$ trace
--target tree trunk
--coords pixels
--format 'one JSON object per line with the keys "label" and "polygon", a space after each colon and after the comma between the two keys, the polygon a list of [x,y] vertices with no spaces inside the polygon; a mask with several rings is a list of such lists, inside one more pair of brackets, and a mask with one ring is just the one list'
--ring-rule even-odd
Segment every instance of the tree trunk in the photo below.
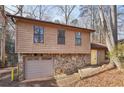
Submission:
{"label": "tree trunk", "polygon": [[39,5],[39,19],[42,20],[42,15],[41,11],[42,5]]}
{"label": "tree trunk", "polygon": [[114,39],[115,45],[117,45],[118,41],[117,28],[117,12],[116,8],[117,10],[116,5],[112,6],[111,7],[111,15],[112,19],[113,19],[111,23],[112,23],[111,27],[112,25],[112,31]]}
{"label": "tree trunk", "polygon": [[5,43],[6,33],[7,19],[5,15],[4,6],[5,5],[1,5],[0,8],[1,8],[0,11],[4,19],[2,27],[2,64],[4,68],[5,66]]}
{"label": "tree trunk", "polygon": [[[110,23],[111,23],[109,26],[109,23],[108,25],[104,15],[103,11],[102,6],[99,7],[99,11],[100,19],[102,24],[103,30],[105,34],[106,38],[106,44],[108,48],[109,52],[110,52],[115,48],[116,44],[116,42],[115,42],[117,39],[117,23],[116,22],[117,18],[116,20],[117,16],[116,18],[117,15],[115,11],[117,11],[115,9],[117,8],[115,6],[111,6],[112,10],[111,8],[111,12],[110,15],[111,13],[110,20],[111,18]],[[119,59],[116,54],[113,54],[113,55],[110,59],[112,63],[114,63],[119,70],[121,69],[121,64]]]}
{"label": "tree trunk", "polygon": [[23,16],[23,8],[24,6],[23,5],[19,5],[20,11],[20,16]]}

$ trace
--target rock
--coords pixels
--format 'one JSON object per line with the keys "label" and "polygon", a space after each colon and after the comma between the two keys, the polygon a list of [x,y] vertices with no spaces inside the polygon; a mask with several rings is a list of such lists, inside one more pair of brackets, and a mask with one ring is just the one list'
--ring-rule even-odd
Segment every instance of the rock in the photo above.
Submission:
{"label": "rock", "polygon": [[[89,64],[90,60],[90,55],[79,54],[75,54],[69,55],[71,54],[67,55],[55,55],[54,58],[54,66],[55,70],[58,70],[55,68],[59,68],[57,67],[61,68],[61,69],[64,73],[65,74],[74,74],[72,73],[77,72],[77,70],[84,67],[85,65],[86,67],[86,63]],[[58,74],[56,73],[60,74],[57,72],[61,72],[59,71],[55,71],[55,74]]]}

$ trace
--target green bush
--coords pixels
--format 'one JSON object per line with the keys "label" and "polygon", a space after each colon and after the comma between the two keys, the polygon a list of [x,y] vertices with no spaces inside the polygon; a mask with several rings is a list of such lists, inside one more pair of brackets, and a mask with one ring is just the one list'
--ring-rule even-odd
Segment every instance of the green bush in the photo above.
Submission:
{"label": "green bush", "polygon": [[124,44],[118,44],[116,48],[115,48],[110,52],[108,52],[108,57],[110,58],[116,55],[119,59],[121,62],[122,63],[124,63]]}

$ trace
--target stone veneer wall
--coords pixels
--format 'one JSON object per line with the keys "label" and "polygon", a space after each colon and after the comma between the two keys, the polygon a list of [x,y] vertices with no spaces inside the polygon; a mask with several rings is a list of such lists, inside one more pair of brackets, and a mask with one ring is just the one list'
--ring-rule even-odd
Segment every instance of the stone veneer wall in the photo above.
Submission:
{"label": "stone veneer wall", "polygon": [[[59,54],[54,55],[44,54],[44,55],[40,57],[44,58],[48,58],[46,59],[52,58],[54,62],[53,61],[54,65],[53,64],[54,68],[54,75],[65,74],[71,74],[78,71],[78,69],[85,67],[85,66],[90,64],[90,59],[91,61],[90,56],[90,54],[63,54],[59,55]],[[19,78],[20,82],[22,80],[24,80],[24,62],[25,64],[24,59],[25,58],[22,54],[19,59]]]}
{"label": "stone veneer wall", "polygon": [[62,55],[54,55],[53,57],[54,59],[54,63],[55,75],[63,73],[66,74],[71,74],[78,71],[78,69],[83,68],[85,66],[90,64],[90,54],[64,54]]}
{"label": "stone veneer wall", "polygon": [[23,55],[20,55],[18,59],[20,59],[17,61],[19,61],[18,65],[18,69],[19,73],[18,71],[18,77],[19,81],[24,80],[24,59]]}

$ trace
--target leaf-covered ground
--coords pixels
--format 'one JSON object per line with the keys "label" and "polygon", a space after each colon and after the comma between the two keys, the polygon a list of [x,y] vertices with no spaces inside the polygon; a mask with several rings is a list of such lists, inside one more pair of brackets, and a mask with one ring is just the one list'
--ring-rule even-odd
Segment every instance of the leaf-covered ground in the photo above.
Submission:
{"label": "leaf-covered ground", "polygon": [[[68,80],[64,81],[61,81],[61,83],[56,82],[56,80],[47,81],[39,82],[35,82],[36,86],[41,86],[39,87],[45,86],[50,87],[48,86],[52,87],[51,86],[57,87],[63,85],[67,87],[117,87],[124,86],[124,72],[121,72],[116,69],[112,69],[112,70],[107,71],[93,76],[88,78],[82,79],[84,80],[79,80],[79,78],[76,82],[75,80],[75,78],[73,75],[71,78],[71,82],[70,80],[66,81]],[[34,83],[30,84],[27,85],[34,86]],[[73,77],[74,79],[72,79]],[[75,82],[73,82],[74,80]]]}
{"label": "leaf-covered ground", "polygon": [[60,82],[57,82],[55,79],[53,80],[39,81],[33,82],[22,84],[20,83],[22,82],[18,82],[16,81],[12,82],[10,81],[10,77],[9,77],[5,79],[0,80],[0,86],[17,87],[25,87],[29,86],[34,87],[56,87],[60,86],[73,87],[117,87],[124,86],[124,72],[121,72],[116,69],[112,69],[112,70],[107,71],[93,76],[88,78],[86,78],[82,80],[81,80],[73,75],[69,76],[68,77],[66,80],[60,80]]}
{"label": "leaf-covered ground", "polygon": [[114,70],[110,70],[102,73],[88,78],[81,80],[80,80],[77,82],[71,85],[71,86],[82,87],[117,87],[124,86],[124,72],[121,72],[116,69],[112,69]]}

